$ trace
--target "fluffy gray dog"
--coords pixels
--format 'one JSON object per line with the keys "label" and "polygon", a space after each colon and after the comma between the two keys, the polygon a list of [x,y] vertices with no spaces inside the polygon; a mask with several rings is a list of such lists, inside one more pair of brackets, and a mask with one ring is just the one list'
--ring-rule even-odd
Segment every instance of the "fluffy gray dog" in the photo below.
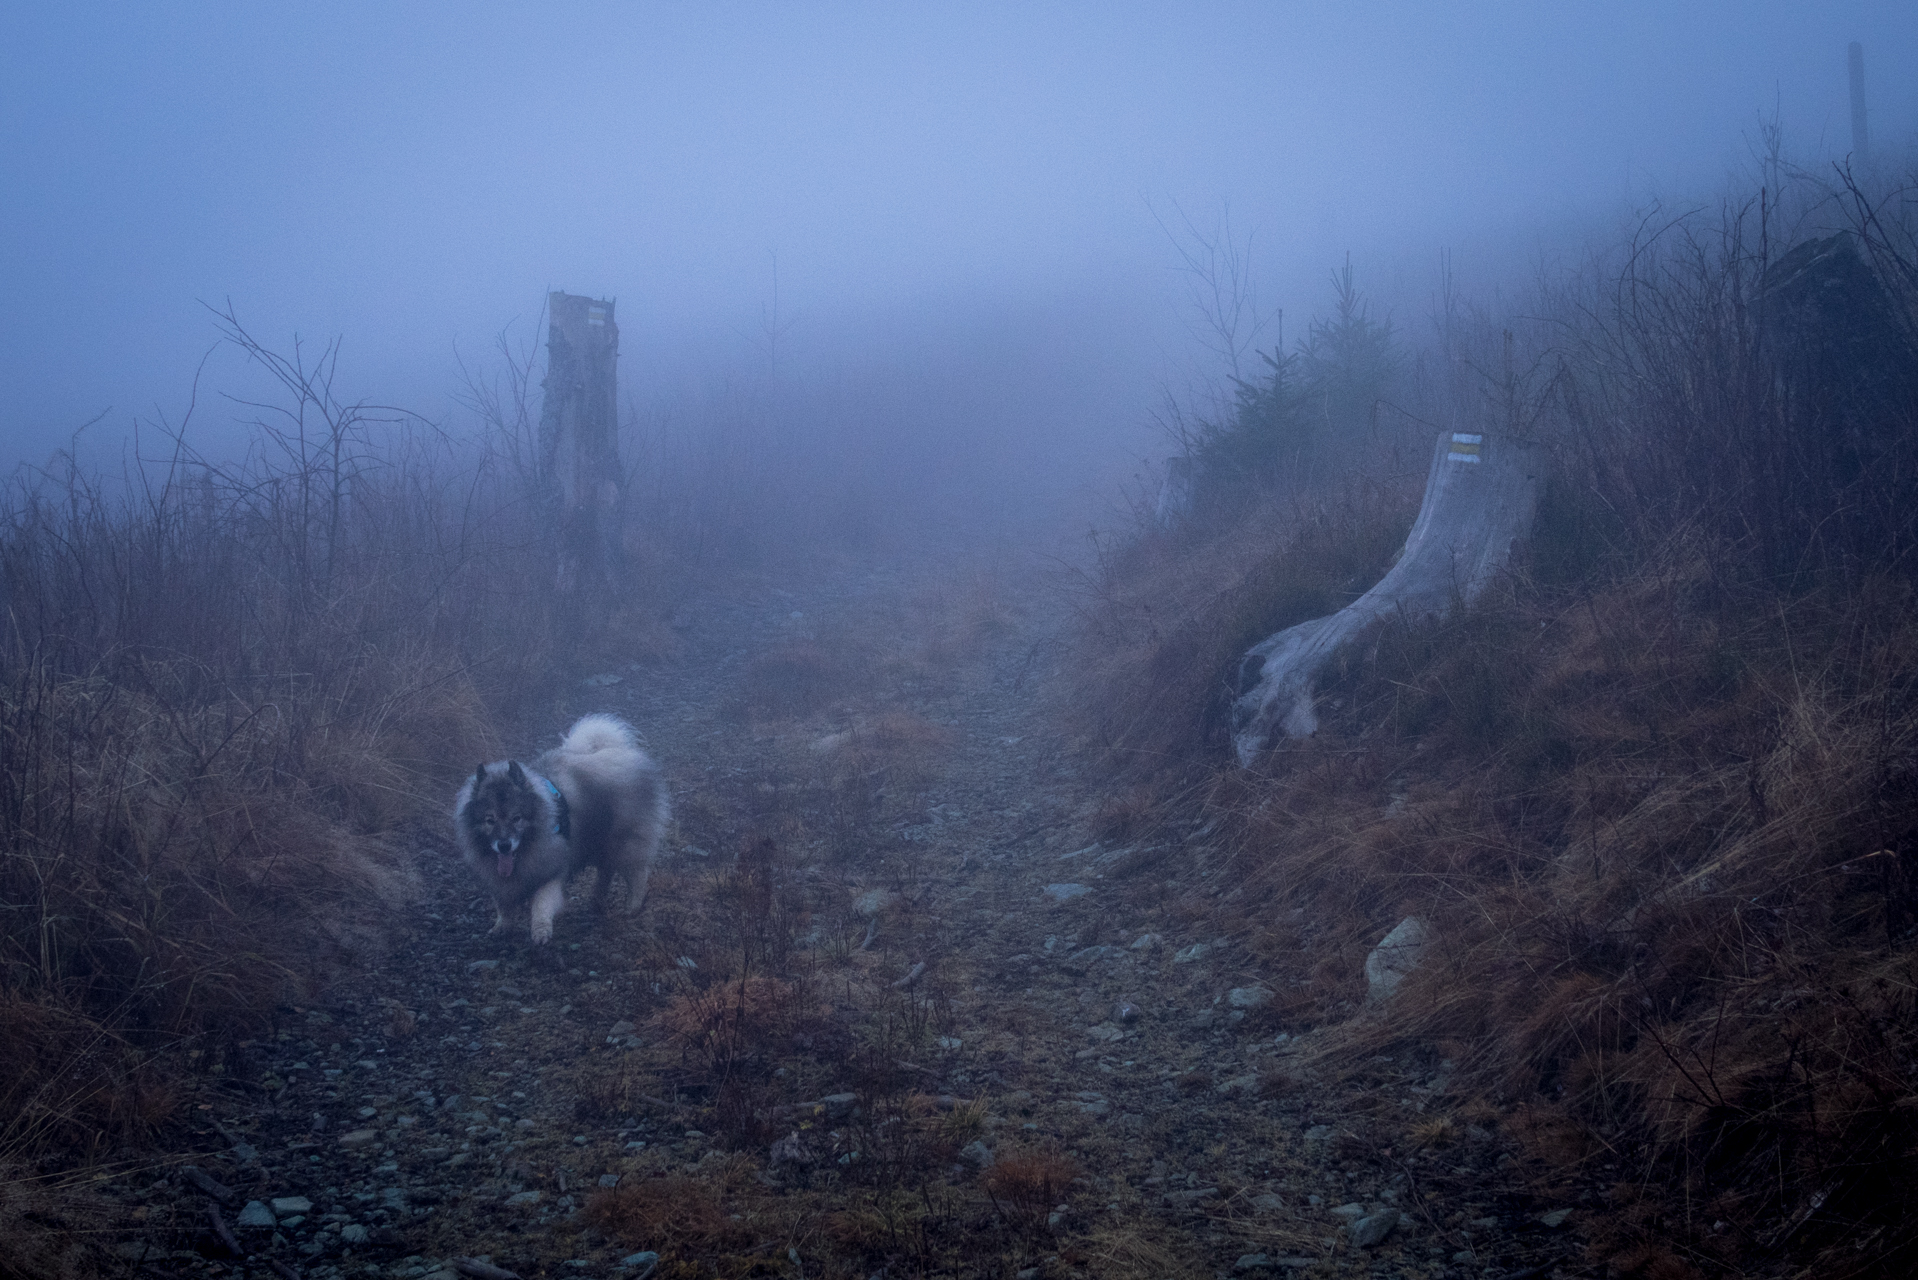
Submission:
{"label": "fluffy gray dog", "polygon": [[597,867],[594,907],[604,911],[615,872],[626,879],[627,913],[636,912],[644,901],[650,864],[669,819],[669,801],[657,766],[640,746],[632,727],[616,717],[595,713],[577,720],[558,747],[539,756],[529,768],[514,760],[480,765],[458,794],[454,812],[456,836],[465,859],[496,899],[497,915],[492,932],[503,931],[521,904],[530,902],[532,942],[542,945],[551,939],[555,917],[563,907],[565,882],[572,872],[587,865]]}

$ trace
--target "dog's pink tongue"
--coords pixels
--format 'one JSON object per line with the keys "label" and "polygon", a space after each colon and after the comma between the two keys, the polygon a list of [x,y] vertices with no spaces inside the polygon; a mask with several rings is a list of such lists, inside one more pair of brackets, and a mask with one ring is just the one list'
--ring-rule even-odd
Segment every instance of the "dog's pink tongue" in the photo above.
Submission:
{"label": "dog's pink tongue", "polygon": [[510,877],[514,868],[514,857],[510,855],[497,855],[497,874],[502,878]]}

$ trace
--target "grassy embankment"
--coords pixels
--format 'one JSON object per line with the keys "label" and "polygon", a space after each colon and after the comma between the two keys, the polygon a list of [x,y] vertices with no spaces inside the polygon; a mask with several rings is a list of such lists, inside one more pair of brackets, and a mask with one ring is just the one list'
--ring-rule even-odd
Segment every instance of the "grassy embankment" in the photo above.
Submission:
{"label": "grassy embankment", "polygon": [[551,546],[527,477],[500,443],[463,451],[404,416],[334,399],[332,352],[305,366],[257,347],[228,315],[226,335],[267,368],[285,395],[256,425],[252,455],[234,464],[203,460],[177,439],[117,482],[96,480],[69,464],[17,479],[0,506],[0,1004],[0,1164],[12,1216],[87,1172],[163,1150],[186,1119],[186,1075],[222,1074],[224,1059],[273,1013],[379,949],[390,908],[410,892],[415,829],[438,815],[458,773],[498,751],[494,727],[542,700],[604,625],[632,631],[634,619],[589,618],[584,646],[556,640]]}
{"label": "grassy embankment", "polygon": [[[1200,466],[1192,517],[1115,542],[1087,594],[1079,707],[1086,734],[1125,781],[1102,817],[1113,838],[1138,838],[1177,817],[1215,822],[1205,877],[1167,865],[1191,908],[1217,914],[1260,958],[1275,1027],[1336,1027],[1320,1070],[1417,1045],[1457,1061],[1450,1106],[1493,1104],[1528,1157],[1519,1173],[1555,1202],[1578,1204],[1594,1261],[1618,1274],[1908,1274],[1918,1256],[1918,871],[1918,275],[1911,231],[1854,190],[1837,190],[1785,226],[1775,194],[1646,228],[1619,252],[1550,284],[1520,321],[1448,305],[1430,345],[1376,393],[1413,413],[1347,420],[1342,453],[1308,486],[1285,464],[1250,474],[1248,440],[1273,458],[1326,422],[1289,360],[1193,437]],[[1350,649],[1319,688],[1322,729],[1241,771],[1228,763],[1230,683],[1244,648],[1283,626],[1328,612],[1377,580],[1412,521],[1423,476],[1377,463],[1403,436],[1424,447],[1436,425],[1536,438],[1555,461],[1534,536],[1507,581],[1444,623],[1387,627]],[[1368,1010],[1362,965],[1370,947],[1408,914],[1430,922],[1437,940],[1396,999]],[[1464,1125],[1441,1112],[1415,1132],[1371,1135],[1385,1149],[1442,1148]],[[1859,256],[1811,266],[1794,246],[1845,230]]]}
{"label": "grassy embankment", "polygon": [[[145,457],[118,481],[93,478],[68,460],[15,479],[0,512],[0,1172],[0,1274],[92,1274],[100,1246],[138,1227],[86,1188],[197,1147],[207,1083],[257,1095],[245,1051],[283,1009],[380,958],[400,906],[414,893],[421,828],[439,842],[447,798],[474,760],[504,754],[503,733],[551,732],[564,689],[604,661],[671,655],[680,643],[664,619],[697,575],[785,568],[811,550],[850,544],[860,532],[814,502],[792,458],[750,447],[763,424],[743,419],[703,433],[630,430],[615,579],[582,598],[557,591],[558,540],[537,473],[533,358],[502,341],[496,375],[471,375],[467,399],[488,429],[477,443],[458,443],[404,413],[336,400],[332,349],[314,366],[261,347],[227,314],[223,333],[278,383],[281,399],[257,410],[251,454],[237,463],[205,458],[163,431],[160,461]],[[920,720],[880,715],[824,762],[828,840],[848,844],[871,825],[875,777],[909,774],[940,736]],[[847,687],[849,657],[798,644],[766,654],[743,672],[741,717],[790,716]],[[786,860],[753,860],[714,885],[716,928],[740,933],[743,964],[757,964],[774,902],[753,877]],[[684,817],[707,843],[730,850],[739,835],[693,802]],[[693,1041],[723,1008],[691,1002],[674,1025]],[[705,1048],[722,1067],[742,1051],[724,1034]],[[944,644],[968,644],[968,632],[946,627]]]}

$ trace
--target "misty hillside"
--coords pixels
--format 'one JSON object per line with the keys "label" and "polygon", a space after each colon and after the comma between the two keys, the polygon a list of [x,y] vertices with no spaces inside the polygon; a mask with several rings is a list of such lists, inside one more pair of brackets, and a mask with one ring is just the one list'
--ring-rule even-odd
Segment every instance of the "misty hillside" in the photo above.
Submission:
{"label": "misty hillside", "polygon": [[0,1280],[905,1280],[1787,1280],[1918,1275],[1918,99],[1911,4],[1494,5],[700,6],[592,1],[542,10],[344,2],[323,9],[53,5],[12,13],[0,54],[6,225],[0,424]]}
{"label": "misty hillside", "polygon": [[[592,443],[594,342],[617,343],[613,304],[556,292],[543,371],[526,356],[466,382],[485,431],[470,443],[332,395],[333,366],[269,349],[226,312],[222,332],[275,381],[244,459],[202,457],[186,439],[119,478],[66,467],[22,476],[8,496],[4,537],[4,1137],[7,1274],[602,1275],[1895,1275],[1911,1260],[1914,749],[1912,564],[1918,540],[1918,255],[1897,192],[1845,181],[1727,202],[1605,247],[1508,313],[1449,288],[1427,336],[1376,310],[1349,265],[1334,274],[1335,306],[1206,400],[1168,403],[1176,457],[1076,561],[941,539],[936,522],[845,520],[860,502],[942,502],[936,492],[848,492],[827,511],[741,499],[779,491],[759,451],[667,454],[639,420]],[[568,909],[551,945],[498,933],[444,816],[472,761],[525,756],[590,710],[628,716],[665,767],[676,813],[644,912],[631,922]],[[1388,614],[1338,649],[1310,686],[1317,728],[1234,758],[1253,643],[1348,605],[1391,569],[1417,513],[1436,423],[1540,460],[1535,514],[1489,585],[1430,614]]]}

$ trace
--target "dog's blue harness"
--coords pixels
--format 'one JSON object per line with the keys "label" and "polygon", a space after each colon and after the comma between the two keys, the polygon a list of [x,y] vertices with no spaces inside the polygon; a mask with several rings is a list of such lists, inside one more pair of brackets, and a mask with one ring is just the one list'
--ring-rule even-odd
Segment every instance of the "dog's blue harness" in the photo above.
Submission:
{"label": "dog's blue harness", "polygon": [[555,819],[552,832],[563,839],[570,839],[570,811],[567,799],[555,783],[541,775],[534,775],[544,784],[551,794],[555,811]]}

